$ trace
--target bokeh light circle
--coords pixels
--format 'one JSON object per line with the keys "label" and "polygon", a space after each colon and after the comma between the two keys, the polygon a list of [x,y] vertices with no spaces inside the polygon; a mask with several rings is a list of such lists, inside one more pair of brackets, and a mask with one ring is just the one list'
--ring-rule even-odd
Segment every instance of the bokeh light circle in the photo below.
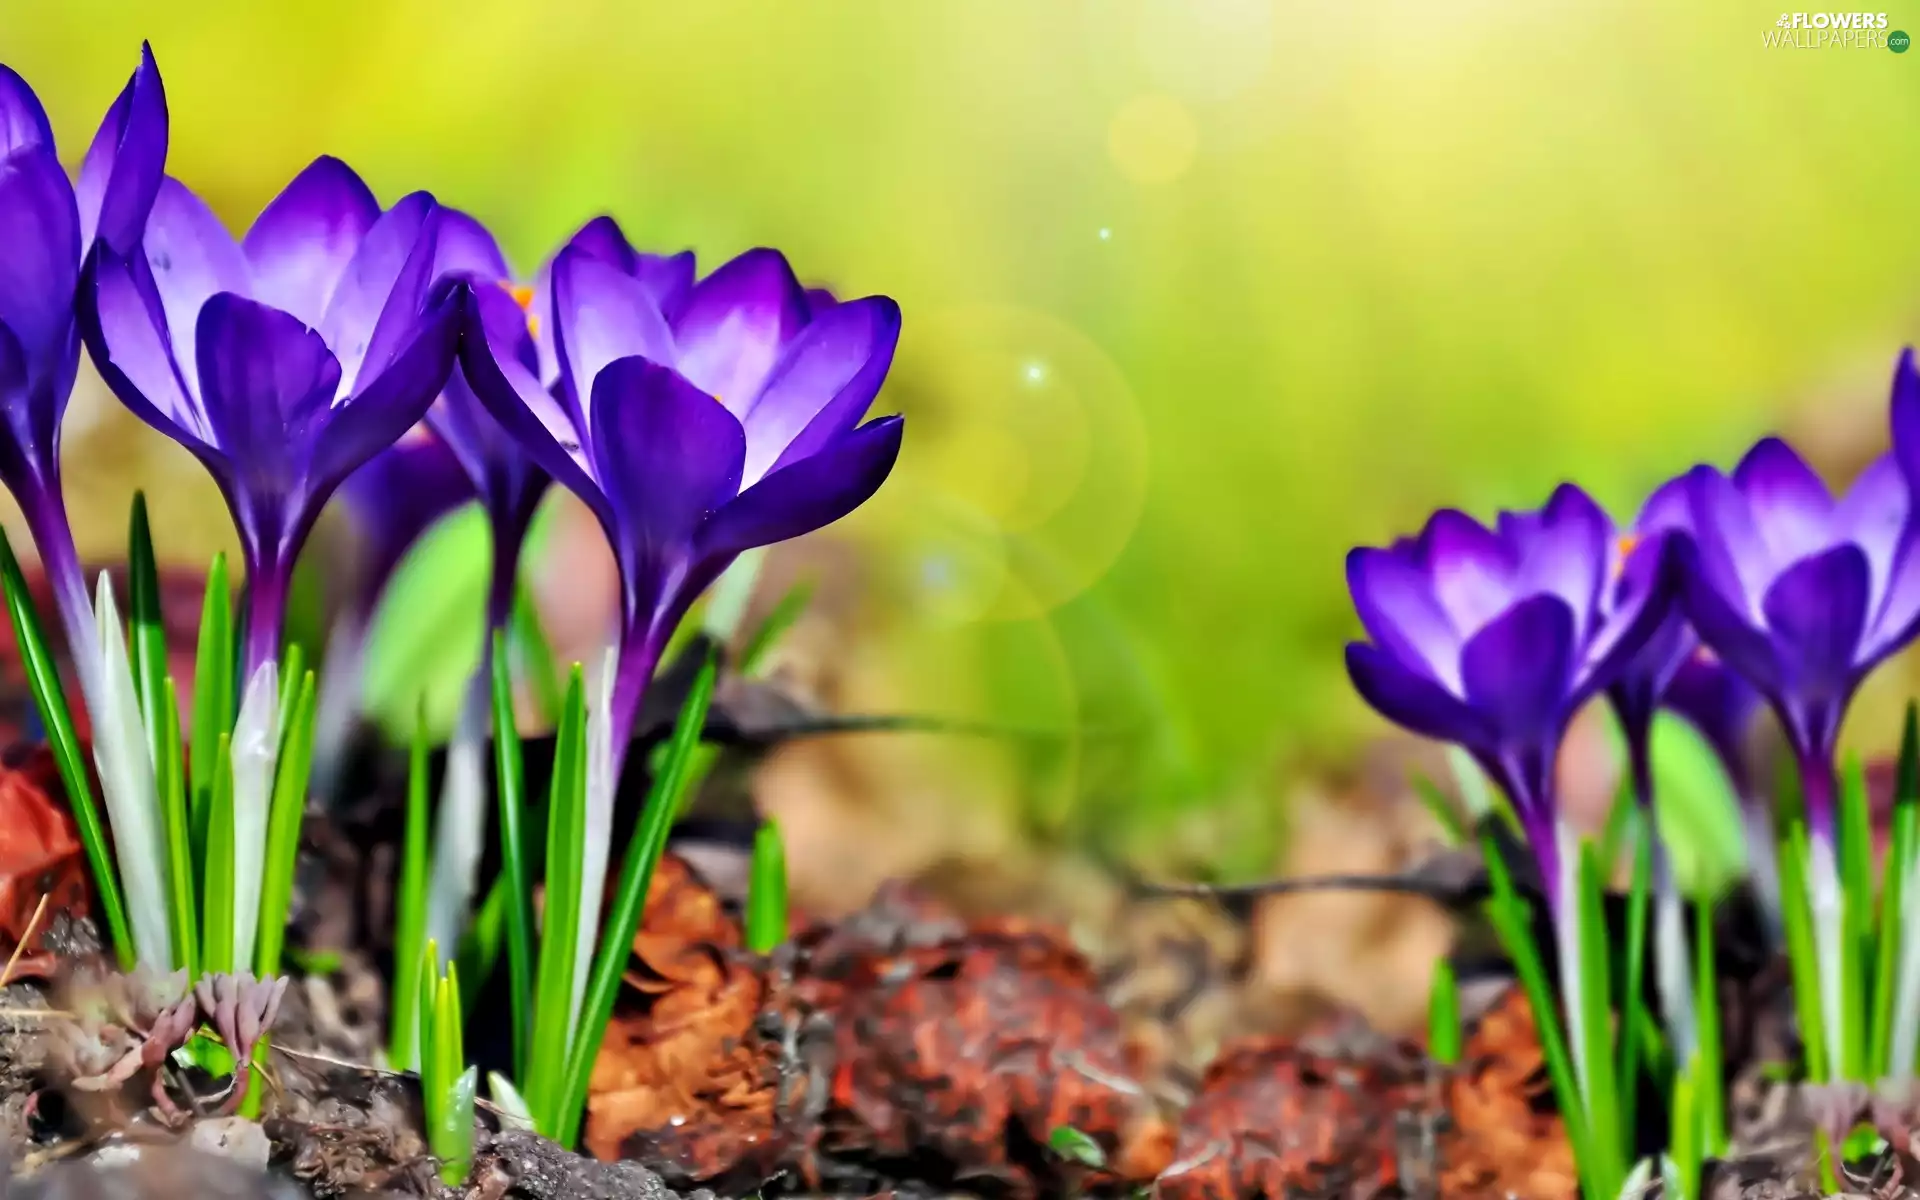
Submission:
{"label": "bokeh light circle", "polygon": [[909,325],[895,369],[899,400],[908,417],[908,434],[897,481],[913,518],[897,523],[896,561],[907,563],[907,584],[924,611],[950,623],[1035,618],[1075,597],[1105,573],[1133,533],[1144,502],[1147,473],[1146,432],[1132,391],[1114,363],[1085,335],[1046,313],[1012,307],[980,306],[927,314]]}

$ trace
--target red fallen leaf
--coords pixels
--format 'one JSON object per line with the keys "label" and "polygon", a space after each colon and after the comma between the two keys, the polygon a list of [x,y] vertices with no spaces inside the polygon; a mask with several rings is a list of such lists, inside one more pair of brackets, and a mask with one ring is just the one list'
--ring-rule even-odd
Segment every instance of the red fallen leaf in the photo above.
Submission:
{"label": "red fallen leaf", "polygon": [[1443,1145],[1442,1190],[1446,1196],[1525,1196],[1549,1200],[1572,1199],[1578,1192],[1577,1170],[1562,1120],[1552,1106],[1550,1083],[1533,1013],[1521,987],[1510,987],[1469,1033],[1460,1068],[1448,1080],[1447,1099],[1454,1132]]}
{"label": "red fallen leaf", "polygon": [[[1020,1197],[1058,1191],[1068,1184],[1146,1183],[1169,1161],[1172,1139],[1138,1079],[1115,1012],[1098,997],[1090,965],[1050,930],[1016,921],[961,922],[910,892],[890,888],[868,909],[842,921],[814,924],[795,941],[791,963],[778,969],[740,951],[736,921],[678,860],[668,857],[654,882],[629,981],[591,1085],[585,1144],[597,1157],[636,1157],[675,1183],[755,1186],[786,1169],[807,1180],[886,1174],[886,1167],[912,1156],[919,1171]],[[1062,1161],[1045,1148],[1055,1127],[1070,1125],[1102,1144],[1111,1166],[1098,1173]]]}
{"label": "red fallen leaf", "polygon": [[22,953],[14,968],[14,977],[44,976],[50,973],[49,955],[43,942],[47,920],[31,931],[34,913],[44,895],[48,914],[64,911],[78,917],[88,912],[89,884],[84,857],[71,814],[59,799],[61,786],[51,752],[42,745],[11,750],[0,763],[0,937],[5,940],[0,953],[11,954],[17,946]]}

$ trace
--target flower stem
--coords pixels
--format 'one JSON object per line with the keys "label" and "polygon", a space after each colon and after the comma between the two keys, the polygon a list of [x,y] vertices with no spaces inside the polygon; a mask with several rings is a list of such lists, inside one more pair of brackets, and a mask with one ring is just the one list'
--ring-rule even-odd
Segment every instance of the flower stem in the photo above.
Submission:
{"label": "flower stem", "polygon": [[35,484],[16,489],[16,495],[55,600],[83,697],[90,714],[101,712],[101,647],[89,590],[67,518],[59,473],[53,470]]}
{"label": "flower stem", "polygon": [[247,612],[242,679],[252,680],[263,665],[278,662],[280,642],[284,623],[288,589],[288,572],[271,560],[250,562],[247,583]]}
{"label": "flower stem", "polygon": [[632,738],[632,731],[648,686],[651,681],[671,630],[664,634],[650,622],[643,619],[629,625],[621,639],[611,700],[612,736],[611,780],[618,782]]}

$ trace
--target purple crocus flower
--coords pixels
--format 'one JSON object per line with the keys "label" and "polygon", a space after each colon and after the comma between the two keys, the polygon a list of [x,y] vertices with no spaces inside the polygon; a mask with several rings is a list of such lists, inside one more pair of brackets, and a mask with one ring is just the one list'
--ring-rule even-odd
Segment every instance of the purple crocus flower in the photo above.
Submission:
{"label": "purple crocus flower", "polygon": [[[1637,801],[1644,806],[1652,804],[1651,739],[1654,716],[1673,679],[1696,647],[1698,642],[1679,607],[1672,606],[1639,651],[1624,662],[1617,677],[1607,686],[1607,695],[1619,721],[1628,746],[1629,766]],[[1647,499],[1630,532],[1619,540],[1611,560],[1614,577],[1623,580],[1626,555],[1669,552],[1665,544],[1673,534],[1689,531],[1689,512],[1684,478],[1667,482]]]}
{"label": "purple crocus flower", "polygon": [[1370,641],[1349,643],[1345,659],[1357,690],[1381,714],[1411,731],[1464,746],[1512,799],[1540,867],[1550,904],[1560,904],[1560,864],[1554,813],[1553,766],[1567,722],[1585,701],[1612,683],[1669,614],[1668,553],[1627,554],[1617,580],[1608,578],[1616,541],[1609,517],[1579,488],[1564,484],[1538,513],[1502,513],[1494,530],[1453,509],[1437,512],[1417,539],[1404,539],[1385,549],[1356,548],[1346,560],[1350,590]]}
{"label": "purple crocus flower", "polygon": [[[1844,714],[1860,681],[1878,663],[1908,643],[1920,627],[1920,527],[1910,510],[1910,485],[1895,454],[1885,455],[1866,469],[1847,494],[1838,500],[1795,452],[1779,439],[1765,439],[1752,449],[1729,477],[1709,466],[1696,467],[1687,478],[1695,534],[1682,573],[1686,610],[1701,639],[1731,668],[1761,692],[1775,710],[1797,759],[1811,832],[1831,847],[1835,831],[1835,750]],[[1902,359],[1895,381],[1895,444],[1920,436],[1920,429],[1901,429],[1919,415],[1900,398],[1917,388],[1910,355]]]}
{"label": "purple crocus flower", "polygon": [[1662,705],[1692,725],[1708,743],[1725,770],[1737,796],[1749,803],[1757,796],[1749,762],[1748,737],[1762,702],[1760,694],[1739,675],[1729,670],[1704,647],[1697,646],[1672,677],[1663,695]]}
{"label": "purple crocus flower", "polygon": [[782,255],[757,249],[729,261],[679,295],[664,271],[629,272],[605,238],[608,223],[589,227],[555,258],[549,273],[555,377],[552,391],[476,305],[462,341],[462,365],[480,400],[554,478],[581,496],[595,513],[612,543],[622,576],[624,612],[619,672],[612,703],[614,729],[627,731],[665,642],[698,595],[743,551],[805,534],[845,516],[879,489],[898,456],[902,425],[897,416],[860,424],[890,366],[899,328],[899,309],[889,298],[873,297],[833,305],[817,315]]}
{"label": "purple crocus flower", "polygon": [[439,520],[474,497],[474,487],[456,453],[423,424],[414,428],[346,478],[337,493],[357,538],[358,577],[354,581],[347,619],[362,625],[370,617],[381,592],[412,545]]}
{"label": "purple crocus flower", "polygon": [[59,457],[61,424],[77,372],[80,344],[72,314],[84,254],[95,239],[123,253],[137,244],[163,173],[168,139],[168,119],[162,81],[149,48],[143,45],[140,64],[109,110],[85,156],[77,184],[70,183],[58,157],[47,116],[32,90],[14,71],[0,64],[0,245],[0,453],[0,479],[17,500],[49,577],[88,703],[97,704],[98,637],[87,587],[65,516]]}
{"label": "purple crocus flower", "polygon": [[90,353],[110,386],[130,410],[198,456],[222,489],[237,526],[248,565],[247,676],[277,657],[287,586],[300,547],[327,499],[347,476],[417,423],[448,377],[465,302],[465,284],[432,287],[439,213],[431,196],[415,192],[383,211],[366,185],[338,159],[320,158],[294,179],[237,243],[205,204],[171,177],[160,185],[141,249],[126,255],[106,246],[90,262],[80,298],[81,325]]}

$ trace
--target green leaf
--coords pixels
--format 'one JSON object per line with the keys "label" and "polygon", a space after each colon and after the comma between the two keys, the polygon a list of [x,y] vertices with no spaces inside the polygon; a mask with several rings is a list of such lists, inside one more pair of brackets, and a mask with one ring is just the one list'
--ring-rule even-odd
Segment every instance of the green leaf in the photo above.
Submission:
{"label": "green leaf", "polygon": [[534,1028],[526,1091],[542,1132],[552,1137],[560,1119],[557,1109],[562,1093],[570,1043],[577,1027],[571,1007],[580,919],[580,881],[586,824],[586,710],[583,669],[574,665],[558,730],[550,793],[543,912],[536,977]]}
{"label": "green leaf", "polygon": [[169,861],[170,925],[176,965],[186,967],[190,981],[200,978],[199,921],[196,886],[198,876],[192,852],[192,830],[186,795],[186,778],[177,697],[172,677],[164,677],[158,711],[161,756],[158,761],[158,789],[163,808],[164,828]]}
{"label": "green leaf", "polygon": [[767,655],[804,612],[812,598],[813,588],[811,582],[800,582],[789,588],[764,619],[749,635],[738,657],[738,670],[741,675],[751,675],[757,672]]}
{"label": "green leaf", "polygon": [[534,686],[536,703],[541,717],[548,723],[557,725],[564,701],[558,664],[541,622],[530,588],[523,580],[517,585],[510,623],[511,643],[524,672]]}
{"label": "green leaf", "polygon": [[1576,905],[1580,995],[1567,1001],[1581,1005],[1582,1053],[1588,1089],[1586,1114],[1590,1153],[1595,1157],[1596,1195],[1615,1194],[1626,1173],[1627,1133],[1621,1126],[1617,1079],[1613,1062],[1611,967],[1611,944],[1605,918],[1603,878],[1592,843],[1581,843],[1571,904]]}
{"label": "green leaf", "polygon": [[1806,1078],[1811,1083],[1829,1082],[1834,1065],[1828,1062],[1820,985],[1820,972],[1807,884],[1808,834],[1804,813],[1796,810],[1782,813],[1779,869],[1781,885],[1782,914],[1795,1002],[1806,1060]]}
{"label": "green leaf", "polygon": [[158,706],[162,701],[163,682],[168,672],[166,636],[157,571],[144,493],[136,491],[133,502],[129,529],[130,618],[129,639],[131,662],[141,710],[151,740],[153,761],[159,763],[165,752]]}
{"label": "green leaf", "polygon": [[476,503],[452,513],[427,529],[400,561],[367,628],[363,693],[366,712],[397,744],[409,739],[423,696],[429,728],[436,741],[444,740],[454,726],[468,683],[478,668],[485,622],[485,597],[491,565],[491,534],[484,514]]}
{"label": "green leaf", "polygon": [[[305,671],[289,705],[292,713],[278,763],[266,841],[254,972],[260,978],[274,978],[280,974],[313,752],[315,729],[316,681],[313,671]],[[298,646],[289,657],[290,667],[299,666]]]}
{"label": "green leaf", "polygon": [[1466,844],[1470,837],[1470,831],[1466,822],[1454,804],[1432,780],[1423,775],[1415,774],[1411,780],[1416,793],[1441,830],[1443,839],[1448,846],[1461,846]]}
{"label": "green leaf", "polygon": [[304,648],[300,643],[289,641],[282,659],[280,689],[277,703],[278,725],[276,740],[276,763],[284,752],[290,731],[294,726],[293,717],[299,691],[307,674],[304,661]]}
{"label": "green leaf", "polygon": [[235,970],[235,886],[234,801],[229,734],[222,732],[215,743],[216,762],[207,813],[202,905],[203,919],[202,945],[204,969],[210,973],[229,973]]}
{"label": "green leaf", "polygon": [[787,874],[782,837],[777,823],[769,818],[756,831],[751,857],[745,926],[745,937],[748,950],[757,954],[766,954],[786,940],[789,931]]}
{"label": "green leaf", "polygon": [[1589,1151],[1590,1143],[1585,1108],[1558,1007],[1545,970],[1544,958],[1533,939],[1529,907],[1516,891],[1499,842],[1490,829],[1483,829],[1480,836],[1488,877],[1490,895],[1483,908],[1503,948],[1511,959],[1533,1011],[1554,1096],[1563,1118],[1569,1143],[1587,1195],[1596,1196],[1611,1194],[1595,1187],[1601,1176],[1598,1162]]}
{"label": "green leaf", "polygon": [[1048,1137],[1048,1148],[1062,1160],[1097,1170],[1104,1169],[1107,1163],[1107,1155],[1097,1140],[1071,1125],[1060,1125],[1053,1128]]}
{"label": "green leaf", "polygon": [[32,605],[31,595],[5,532],[0,529],[0,578],[17,646],[37,710],[42,721],[94,880],[117,960],[124,971],[134,969],[137,950],[132,940],[119,874],[112,855],[110,840],[94,797],[91,779],[70,713],[53,654]]}
{"label": "green leaf", "polygon": [[534,1128],[532,1115],[526,1100],[508,1078],[497,1072],[488,1072],[487,1078],[489,1091],[494,1107],[498,1110],[503,1128],[516,1128],[531,1132]]}
{"label": "green leaf", "polygon": [[511,674],[503,632],[493,632],[492,677],[492,702],[499,826],[502,855],[502,872],[507,909],[507,944],[513,1023],[514,1071],[517,1078],[526,1079],[528,1046],[532,1026],[533,914],[523,820],[526,808],[521,749],[515,720]]}
{"label": "green leaf", "polygon": [[1864,770],[1857,756],[1852,756],[1841,773],[1838,851],[1842,913],[1842,1000],[1841,1009],[1843,1057],[1842,1079],[1867,1080],[1869,970],[1874,960],[1871,953],[1875,900],[1873,833]]}
{"label": "green leaf", "polygon": [[421,964],[426,945],[426,890],[429,868],[429,738],[423,701],[418,709],[410,751],[405,823],[396,902],[394,994],[391,1007],[388,1056],[397,1069],[418,1069],[424,1064],[419,1045],[426,1033],[418,1028],[420,968],[408,970],[408,964]]}
{"label": "green leaf", "polygon": [[1672,713],[1661,712],[1652,724],[1650,749],[1659,828],[1683,895],[1722,894],[1737,883],[1746,872],[1745,836],[1738,798],[1714,748],[1692,724]]}
{"label": "green leaf", "polygon": [[1434,1061],[1446,1066],[1456,1065],[1460,1059],[1463,1038],[1457,977],[1451,960],[1442,956],[1436,963],[1430,987],[1428,1022],[1428,1054]]}
{"label": "green leaf", "polygon": [[1658,835],[1652,820],[1642,818],[1630,797],[1627,811],[1637,813],[1629,825],[1633,832],[1633,861],[1627,908],[1626,947],[1624,958],[1623,1010],[1615,1078],[1619,1081],[1620,1126],[1624,1130],[1635,1129],[1638,1089],[1636,1085],[1643,1052],[1639,1034],[1650,1022],[1645,1011],[1644,976],[1652,886],[1652,839]]}
{"label": "green leaf", "polygon": [[1896,1014],[1911,1014],[1920,1008],[1920,930],[1911,927],[1905,918],[1920,849],[1920,713],[1910,701],[1906,711],[1896,782],[1890,842],[1883,877],[1876,963],[1872,1033],[1874,1044],[1870,1060],[1876,1079],[1909,1074],[1915,1067],[1916,1045],[1920,1045],[1912,1021],[1896,1021]]}
{"label": "green leaf", "polygon": [[558,1109],[561,1122],[556,1140],[569,1147],[577,1140],[593,1062],[598,1054],[623,971],[643,915],[646,894],[689,780],[692,764],[709,709],[718,668],[717,659],[710,653],[679,712],[660,770],[653,777],[636,831],[627,847],[614,900],[608,912],[567,1066]]}
{"label": "green leaf", "polygon": [[1676,1200],[1692,1200],[1697,1194],[1697,1186],[1704,1149],[1701,1143],[1699,1101],[1704,1090],[1711,1090],[1711,1084],[1704,1085],[1699,1078],[1699,1064],[1696,1060],[1675,1074],[1670,1108],[1671,1120],[1669,1157],[1673,1166],[1673,1174],[1683,1195]]}
{"label": "green leaf", "polygon": [[231,590],[225,555],[216,553],[208,571],[198,637],[190,729],[189,798],[194,819],[193,849],[197,860],[205,857],[207,819],[217,760],[225,761],[226,751],[214,754],[214,746],[233,729],[236,664]]}
{"label": "green leaf", "polygon": [[[1718,1001],[1719,978],[1716,967],[1714,906],[1702,895],[1694,906],[1695,996],[1698,1025],[1695,1103],[1698,1109],[1698,1135],[1704,1156],[1723,1156],[1728,1146],[1724,1100],[1720,1007]],[[1698,1179],[1698,1165],[1688,1179]]]}

